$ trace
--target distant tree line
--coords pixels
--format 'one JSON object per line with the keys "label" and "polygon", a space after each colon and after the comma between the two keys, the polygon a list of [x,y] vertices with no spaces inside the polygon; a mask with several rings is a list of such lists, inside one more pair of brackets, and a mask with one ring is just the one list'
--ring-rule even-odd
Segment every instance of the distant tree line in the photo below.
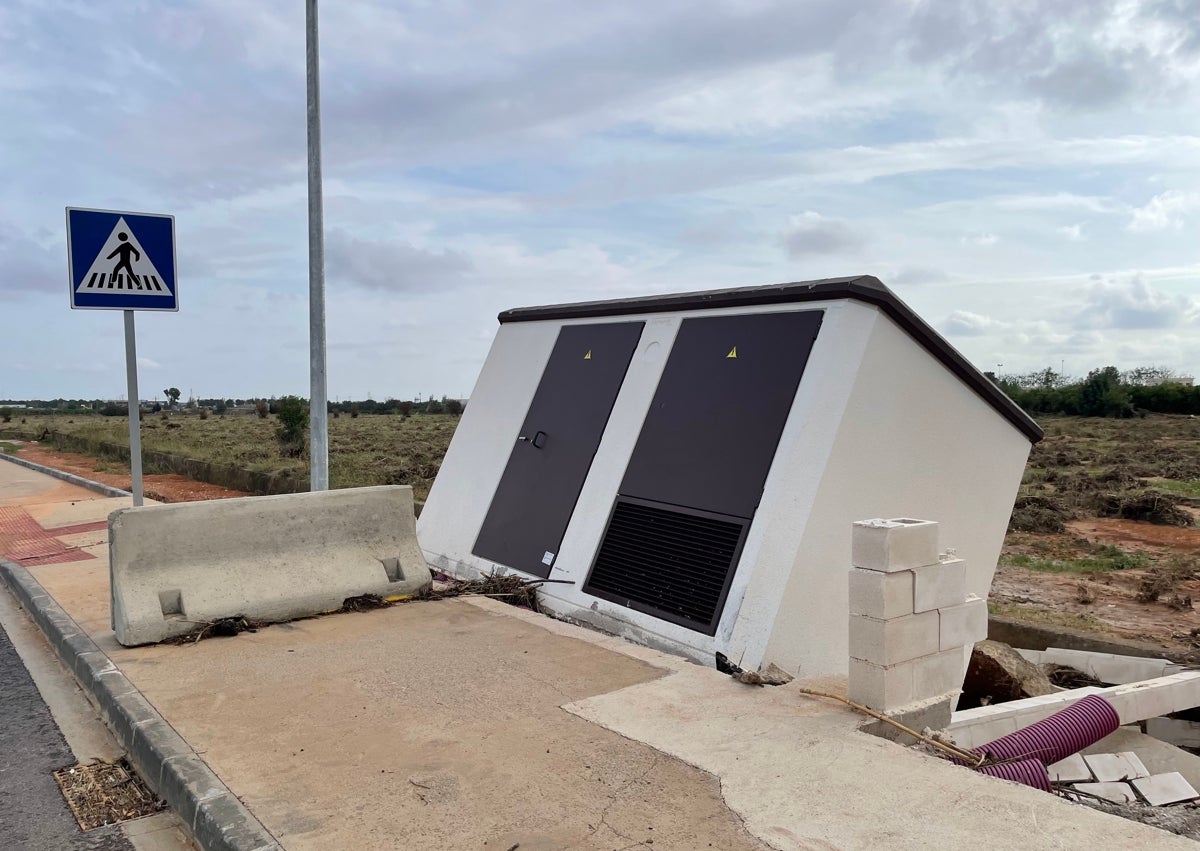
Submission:
{"label": "distant tree line", "polygon": [[988,376],[1015,402],[1030,414],[1050,414],[1126,418],[1149,413],[1200,414],[1200,387],[1193,386],[1191,377],[1179,376],[1171,370],[1159,367],[1145,367],[1122,372],[1112,365],[1090,371],[1085,378],[1073,379],[1048,369],[1023,375]]}
{"label": "distant tree line", "polygon": [[[127,416],[126,401],[90,399],[61,399],[49,399],[0,400],[0,406],[11,416],[19,413],[21,416],[54,414],[118,416]],[[329,414],[392,414],[407,416],[414,414],[462,414],[464,407],[463,401],[443,396],[440,400],[432,398],[420,402],[390,398],[380,402],[370,398],[357,401],[349,400],[329,403]],[[266,414],[279,414],[280,398],[191,398],[184,404],[178,403],[179,391],[168,387],[166,402],[143,403],[143,407],[157,413],[163,410],[210,411],[219,415],[238,409],[254,412],[264,405]]]}

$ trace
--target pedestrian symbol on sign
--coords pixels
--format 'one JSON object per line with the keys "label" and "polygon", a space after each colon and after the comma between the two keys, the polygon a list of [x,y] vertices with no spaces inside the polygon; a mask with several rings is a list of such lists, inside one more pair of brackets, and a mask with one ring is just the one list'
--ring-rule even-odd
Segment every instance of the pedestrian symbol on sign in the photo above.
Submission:
{"label": "pedestrian symbol on sign", "polygon": [[130,277],[140,290],[140,283],[130,264],[129,254],[134,254],[140,262],[141,255],[128,241],[128,235],[124,232],[118,232],[118,238],[121,244],[108,255],[106,259],[111,259],[119,254],[121,258],[111,274],[117,275],[122,268],[127,269]]}
{"label": "pedestrian symbol on sign", "polygon": [[116,222],[110,234],[82,279],[75,293],[118,292],[138,296],[171,296],[164,284],[162,278],[122,216]]}

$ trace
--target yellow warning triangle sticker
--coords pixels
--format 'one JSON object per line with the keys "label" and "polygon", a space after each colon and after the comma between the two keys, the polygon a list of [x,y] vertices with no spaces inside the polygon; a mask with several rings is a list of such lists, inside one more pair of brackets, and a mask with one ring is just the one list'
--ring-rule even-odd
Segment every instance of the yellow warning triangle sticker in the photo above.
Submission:
{"label": "yellow warning triangle sticker", "polygon": [[583,359],[588,360],[592,359],[592,354],[591,350],[588,350]]}
{"label": "yellow warning triangle sticker", "polygon": [[726,356],[727,359],[735,359],[738,357],[737,352],[737,348],[735,345]]}

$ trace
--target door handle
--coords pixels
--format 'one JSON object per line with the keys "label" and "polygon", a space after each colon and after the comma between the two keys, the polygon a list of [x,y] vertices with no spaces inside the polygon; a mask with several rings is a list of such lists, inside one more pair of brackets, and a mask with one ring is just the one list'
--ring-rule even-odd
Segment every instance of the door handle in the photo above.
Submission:
{"label": "door handle", "polygon": [[547,436],[546,432],[538,430],[532,439],[526,436],[522,435],[518,437],[519,441],[531,442],[533,447],[539,449],[543,448]]}

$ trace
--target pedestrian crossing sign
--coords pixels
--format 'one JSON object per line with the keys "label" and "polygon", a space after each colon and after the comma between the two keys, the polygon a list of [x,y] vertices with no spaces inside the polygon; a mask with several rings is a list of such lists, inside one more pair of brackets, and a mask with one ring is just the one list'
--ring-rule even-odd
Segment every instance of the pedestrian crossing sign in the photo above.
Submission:
{"label": "pedestrian crossing sign", "polygon": [[173,216],[167,215],[71,208],[67,208],[67,235],[71,306],[75,309],[97,309],[178,311],[178,297]]}

